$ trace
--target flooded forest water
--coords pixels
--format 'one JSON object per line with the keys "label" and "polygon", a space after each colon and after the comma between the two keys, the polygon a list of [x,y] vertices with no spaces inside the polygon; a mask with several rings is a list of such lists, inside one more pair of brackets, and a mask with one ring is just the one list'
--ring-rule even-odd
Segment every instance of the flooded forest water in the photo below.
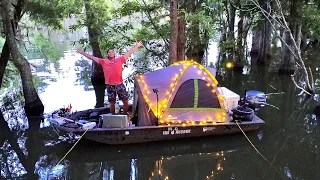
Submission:
{"label": "flooded forest water", "polygon": [[[320,117],[316,117],[313,111],[316,104],[317,96],[307,99],[297,90],[289,77],[279,76],[276,72],[260,70],[254,73],[242,74],[227,72],[216,77],[220,84],[243,96],[245,89],[262,91],[268,94],[267,102],[275,107],[267,106],[258,114],[267,123],[258,130],[247,134],[248,137],[260,153],[258,153],[243,134],[211,137],[136,145],[112,146],[95,143],[82,139],[68,155],[58,164],[75,142],[71,135],[60,132],[52,128],[46,120],[39,117],[25,117],[23,110],[19,102],[8,104],[2,110],[4,119],[0,119],[0,162],[1,174],[0,179],[113,179],[120,180],[131,179],[153,180],[172,179],[179,180],[226,179],[249,180],[264,179],[268,180],[285,179],[318,179],[320,175]],[[94,91],[75,80],[77,71],[68,67],[76,61],[77,56],[67,56],[61,63],[66,70],[57,74],[56,79],[50,82],[44,89],[40,96],[45,106],[45,111],[49,112],[71,103],[75,111],[94,107],[95,100]],[[318,54],[309,53],[308,56],[309,64],[314,72],[316,84],[320,79]]]}

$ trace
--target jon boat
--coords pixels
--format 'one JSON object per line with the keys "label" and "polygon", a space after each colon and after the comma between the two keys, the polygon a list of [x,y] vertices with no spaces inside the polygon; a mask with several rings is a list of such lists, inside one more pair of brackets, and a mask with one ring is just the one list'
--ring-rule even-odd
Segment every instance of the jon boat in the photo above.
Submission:
{"label": "jon boat", "polygon": [[216,135],[220,135],[245,132],[256,130],[265,122],[257,116],[258,110],[266,104],[266,96],[263,92],[257,91],[247,91],[241,100],[239,95],[224,87],[218,87],[218,83],[215,78],[216,70],[213,68],[207,68],[193,61],[181,61],[168,67],[158,70],[135,76],[134,81],[134,100],[129,109],[129,115],[121,115],[122,108],[118,114],[109,114],[109,108],[102,108],[92,109],[71,113],[69,108],[53,112],[49,119],[52,125],[60,130],[78,135],[83,135],[84,138],[101,143],[112,144],[126,144],[168,140]]}

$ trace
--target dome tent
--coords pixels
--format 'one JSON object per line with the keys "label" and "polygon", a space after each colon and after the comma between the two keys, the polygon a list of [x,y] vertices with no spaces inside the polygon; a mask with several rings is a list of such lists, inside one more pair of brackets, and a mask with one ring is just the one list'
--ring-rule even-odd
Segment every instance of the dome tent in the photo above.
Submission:
{"label": "dome tent", "polygon": [[134,80],[134,94],[133,113],[137,119],[137,126],[143,126],[179,124],[184,125],[222,122],[226,120],[227,111],[224,102],[223,103],[224,97],[217,89],[218,82],[215,78],[216,70],[213,68],[207,68],[193,61],[180,61],[167,67],[141,75],[137,75]]}

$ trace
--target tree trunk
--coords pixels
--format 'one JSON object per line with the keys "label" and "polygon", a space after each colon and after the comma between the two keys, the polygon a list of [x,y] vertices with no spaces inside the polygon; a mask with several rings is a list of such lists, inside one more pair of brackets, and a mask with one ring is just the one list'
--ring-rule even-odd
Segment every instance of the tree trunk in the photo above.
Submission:
{"label": "tree trunk", "polygon": [[242,42],[246,41],[243,39],[244,35],[243,26],[243,18],[244,18],[242,14],[240,12],[240,19],[238,23],[238,29],[237,46],[237,53],[235,62],[233,68],[234,71],[238,71],[241,72],[243,71],[245,56],[244,58],[244,43]]}
{"label": "tree trunk", "polygon": [[252,22],[250,18],[246,17],[244,19],[243,27],[244,35],[243,34],[244,43],[245,55],[247,58],[248,54],[248,48],[247,39],[248,35]]}
{"label": "tree trunk", "polygon": [[[10,52],[9,48],[8,43],[9,42],[5,41],[4,46],[3,46],[0,58],[0,88],[1,88],[5,71],[5,69],[7,65],[8,61],[10,57]],[[19,0],[17,3],[16,7],[15,5],[14,20],[12,21],[11,22],[14,27],[17,27],[20,20],[22,16],[22,8],[24,4],[24,0]],[[14,33],[15,35],[15,32]]]}
{"label": "tree trunk", "polygon": [[[289,32],[285,31],[284,32],[284,39],[287,44],[290,47],[288,47],[284,44],[282,44],[283,48],[282,48],[284,56],[283,55],[282,63],[279,69],[279,73],[282,74],[286,74],[290,75],[294,73],[295,71],[295,58],[291,51],[288,48],[295,49],[292,40],[289,35],[290,35]],[[296,15],[297,15],[298,2],[297,0],[293,0],[291,3],[291,6],[289,18],[289,28],[291,32],[295,42],[296,42],[299,49],[300,51],[300,42],[298,42],[298,32],[299,30],[297,24],[298,24]],[[301,37],[300,40],[301,42]]]}
{"label": "tree trunk", "polygon": [[234,29],[235,23],[236,12],[236,8],[234,6],[235,2],[233,0],[230,2],[229,19],[228,25],[229,29],[228,34],[228,39],[230,42],[234,42],[232,45],[232,47],[230,47],[229,52],[229,59],[233,59],[231,60],[235,61],[235,35]]}
{"label": "tree trunk", "polygon": [[[219,17],[220,24],[220,28],[221,34],[219,40],[219,47],[220,47],[220,45],[226,42],[227,38],[227,24],[224,16],[222,12],[221,15]],[[217,72],[220,68],[220,65],[223,64],[226,58],[226,51],[224,50],[221,49],[223,48],[219,48],[218,63],[217,64]],[[225,9],[227,18],[227,22],[230,20],[228,20],[229,18],[227,5],[227,1],[224,1]]]}
{"label": "tree trunk", "polygon": [[[271,29],[271,25],[268,19],[265,18],[264,15],[261,15],[261,18],[264,19],[259,25],[258,27],[262,27],[257,29],[256,30],[255,28],[252,42],[253,42],[251,51],[252,63],[253,66],[264,66],[269,64],[268,60],[269,60],[272,55],[271,45],[272,43],[271,35],[272,31]],[[263,9],[268,12],[270,11],[270,7],[266,5],[263,5]]]}
{"label": "tree trunk", "polygon": [[[92,68],[91,81],[95,91],[96,101],[96,102],[95,108],[104,107],[105,89],[106,88],[104,75],[102,67],[98,64],[96,62],[92,61]],[[89,1],[88,0],[84,0],[85,4],[86,15],[87,21],[87,25],[89,38],[89,42],[92,48],[93,54],[93,56],[97,57],[102,58],[102,54],[100,50],[100,45],[98,39],[100,33],[98,29],[94,28],[94,25],[92,21],[94,18],[94,16],[90,9]]]}
{"label": "tree trunk", "polygon": [[[282,44],[282,55],[283,53],[282,63],[279,69],[279,73],[282,74],[289,74],[289,75],[294,73],[295,69],[294,64],[294,57],[288,47],[283,43]],[[289,33],[285,31],[283,33],[283,38],[287,45],[292,49],[291,40],[289,37]]]}
{"label": "tree trunk", "polygon": [[185,58],[185,47],[184,49],[185,45],[185,22],[184,15],[181,13],[178,19],[178,32],[177,49],[177,61],[184,60]]}
{"label": "tree trunk", "polygon": [[169,65],[172,64],[177,61],[177,49],[178,31],[178,27],[177,8],[177,4],[176,0],[171,0],[170,3],[170,22],[171,26],[170,37],[170,42],[169,59]]}
{"label": "tree trunk", "polygon": [[25,100],[25,107],[24,107],[27,115],[38,114],[40,113],[38,112],[43,112],[44,108],[42,103],[37,93],[33,83],[32,75],[31,70],[29,64],[26,59],[22,56],[18,49],[17,44],[15,40],[15,37],[13,27],[11,26],[10,9],[10,1],[4,1],[2,2],[1,3],[1,11],[3,24],[7,42],[12,56],[12,60],[14,64],[17,68],[20,74],[22,82],[22,86]]}

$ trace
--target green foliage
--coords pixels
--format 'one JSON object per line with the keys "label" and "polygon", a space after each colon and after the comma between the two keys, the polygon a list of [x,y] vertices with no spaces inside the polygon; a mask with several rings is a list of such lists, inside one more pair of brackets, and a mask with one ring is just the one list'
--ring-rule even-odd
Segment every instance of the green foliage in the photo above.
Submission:
{"label": "green foliage", "polygon": [[[153,64],[156,66],[164,66],[168,56],[167,52],[168,48],[168,41],[170,33],[170,27],[168,15],[168,12],[159,1],[153,1],[155,0],[148,1],[144,0],[134,1],[129,1],[121,0],[119,7],[112,10],[114,20],[112,22],[116,25],[111,25],[109,31],[104,31],[108,33],[107,34],[112,36],[112,38],[109,36],[105,36],[106,38],[102,40],[103,47],[107,48],[108,47],[113,46],[117,48],[132,46],[133,43],[137,41],[142,41],[146,47],[146,51],[140,53],[139,58],[144,57],[143,61],[147,61],[154,58],[152,57],[156,57],[160,60]],[[143,63],[146,65],[147,63]],[[120,22],[122,23],[115,23]]]}
{"label": "green foliage", "polygon": [[34,39],[33,38],[33,43],[38,50],[43,53],[43,58],[52,62],[56,62],[62,57],[63,57],[64,44],[58,42],[48,37],[46,37],[42,34],[40,33],[36,33]]}
{"label": "green foliage", "polygon": [[8,61],[7,67],[6,67],[1,88],[5,89],[6,88],[13,87],[18,88],[19,86],[19,73],[17,69],[15,67],[11,61]]}
{"label": "green foliage", "polygon": [[33,83],[35,87],[36,88],[38,93],[40,93],[44,92],[45,88],[48,84],[46,83],[37,76],[35,74],[33,77]]}
{"label": "green foliage", "polygon": [[[217,22],[217,18],[216,18],[218,13],[215,9],[210,7],[206,5],[203,5],[197,12],[193,13],[186,13],[186,17],[187,27],[188,36],[187,37],[189,41],[187,42],[190,44],[196,41],[200,42],[200,44],[204,44],[207,45],[210,39],[212,39],[215,34],[215,23]],[[197,33],[192,33],[193,31],[197,31]],[[200,39],[197,38],[200,37]]]}
{"label": "green foliage", "polygon": [[76,79],[76,84],[81,85],[83,85],[84,89],[85,90],[89,90],[92,83],[91,82],[91,75],[92,63],[90,61],[82,59],[81,59],[75,62],[75,69],[77,73],[76,74],[77,78]]}
{"label": "green foliage", "polygon": [[31,1],[26,1],[25,9],[28,15],[30,15],[31,20],[43,24],[57,28],[62,28],[62,26],[61,19],[62,21],[64,11],[61,5],[61,0],[52,0],[48,1],[42,0],[29,0]]}
{"label": "green foliage", "polygon": [[23,55],[27,56],[28,59],[44,59],[44,64],[40,67],[37,68],[47,71],[50,64],[51,63],[53,63],[57,72],[59,68],[59,64],[58,62],[63,55],[63,52],[66,48],[66,44],[55,41],[52,37],[48,37],[36,31],[32,35],[34,36],[30,37],[29,36],[31,47],[30,45],[28,49],[20,47],[20,51],[21,51]]}
{"label": "green foliage", "polygon": [[310,40],[319,40],[320,38],[320,19],[319,10],[317,6],[318,5],[308,5],[304,7],[306,8],[301,8],[300,10],[302,15],[301,20],[302,25],[303,23],[302,30],[303,35],[307,35]]}

